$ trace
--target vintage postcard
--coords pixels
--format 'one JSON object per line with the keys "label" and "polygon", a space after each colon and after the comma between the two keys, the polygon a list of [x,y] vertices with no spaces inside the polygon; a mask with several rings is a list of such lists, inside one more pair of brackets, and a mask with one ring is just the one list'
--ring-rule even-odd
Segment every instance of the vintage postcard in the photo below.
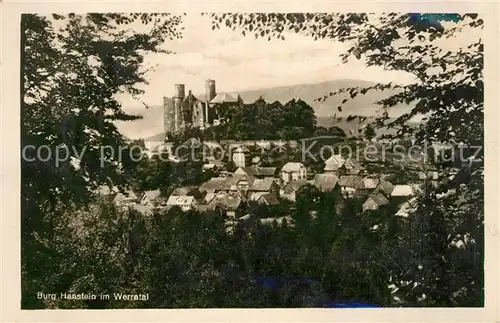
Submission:
{"label": "vintage postcard", "polygon": [[15,321],[455,321],[498,322],[498,134],[498,4],[490,2],[433,3],[413,2],[220,2],[178,2],[2,3],[2,169],[3,249],[4,321]]}

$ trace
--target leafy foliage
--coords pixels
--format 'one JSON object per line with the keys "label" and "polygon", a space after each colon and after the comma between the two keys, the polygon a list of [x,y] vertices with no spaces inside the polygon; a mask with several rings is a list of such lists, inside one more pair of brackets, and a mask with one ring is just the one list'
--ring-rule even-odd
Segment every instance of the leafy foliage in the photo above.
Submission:
{"label": "leafy foliage", "polygon": [[249,104],[242,103],[227,107],[222,112],[223,118],[229,121],[221,125],[209,128],[201,135],[205,138],[212,139],[234,139],[238,140],[267,139],[299,139],[313,135],[316,128],[316,118],[313,108],[303,101],[293,99],[283,105],[278,100],[272,103],[268,103],[262,98],[260,98],[253,103]]}
{"label": "leafy foliage", "polygon": [[[244,35],[248,33],[269,39],[284,39],[287,33],[298,33],[318,39],[326,39],[348,43],[348,50],[340,55],[344,62],[354,59],[361,60],[368,66],[381,66],[388,70],[401,71],[413,76],[414,81],[406,84],[381,83],[365,88],[347,88],[325,94],[319,101],[340,93],[348,93],[351,98],[374,91],[394,88],[397,92],[377,102],[385,109],[402,104],[411,105],[413,109],[390,122],[387,111],[378,117],[375,126],[399,129],[395,137],[400,138],[413,134],[417,143],[448,143],[454,145],[462,144],[471,147],[482,147],[484,140],[484,126],[483,42],[477,31],[482,31],[484,20],[476,14],[416,14],[386,13],[382,14],[306,13],[215,13],[210,15],[213,19],[213,28],[230,27]],[[464,159],[458,162],[462,175],[472,182],[459,190],[446,180],[441,182],[438,188],[428,186],[423,198],[418,200],[418,208],[410,215],[411,221],[425,224],[416,239],[427,248],[422,257],[427,263],[423,265],[425,278],[419,274],[420,267],[413,265],[421,259],[414,254],[404,259],[404,263],[391,269],[391,280],[398,291],[404,291],[393,299],[404,305],[456,306],[460,304],[481,304],[483,289],[481,281],[483,265],[476,262],[482,256],[484,231],[483,227],[483,154],[481,149],[472,168],[463,167]],[[450,39],[460,35],[470,35],[467,44],[451,46]],[[410,127],[407,122],[415,116],[423,117],[423,124],[418,128]],[[457,239],[467,247],[459,248],[450,245],[449,239]],[[442,178],[448,178],[447,167],[441,167]],[[448,198],[438,198],[439,194],[447,194]],[[457,268],[465,270],[458,273]],[[457,207],[462,208],[457,214]]]}
{"label": "leafy foliage", "polygon": [[[32,14],[23,14],[21,24],[21,146],[25,155],[21,158],[22,252],[23,282],[35,285],[23,285],[23,296],[34,290],[40,291],[51,285],[42,279],[46,273],[60,271],[50,266],[58,256],[56,245],[58,236],[54,236],[55,224],[65,216],[60,213],[61,205],[86,205],[91,201],[93,192],[100,184],[127,185],[128,179],[123,175],[132,172],[136,165],[131,160],[129,144],[118,131],[113,120],[133,120],[138,117],[124,113],[115,95],[124,91],[136,96],[142,92],[137,85],[145,82],[144,53],[151,52],[170,53],[162,48],[164,41],[180,36],[181,17],[169,14],[103,14],[91,13],[84,15],[55,15],[51,18]],[[133,26],[141,23],[152,27],[143,32],[132,31]],[[36,158],[36,152],[48,148],[51,154],[48,158]]]}

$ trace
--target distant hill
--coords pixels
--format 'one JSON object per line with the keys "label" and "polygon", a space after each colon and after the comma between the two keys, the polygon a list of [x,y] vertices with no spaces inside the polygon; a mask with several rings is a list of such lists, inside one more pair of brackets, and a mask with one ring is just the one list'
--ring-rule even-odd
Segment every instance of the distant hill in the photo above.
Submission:
{"label": "distant hill", "polygon": [[[335,118],[331,117],[317,117],[317,126],[321,126],[327,128],[335,126],[343,130],[347,136],[353,136],[358,135],[363,132],[363,130],[366,125],[375,121],[375,117],[365,117],[361,123],[359,117],[347,121],[347,117],[339,117]],[[160,141],[164,140],[164,134],[165,133],[161,132],[151,136],[143,138],[147,141]],[[391,129],[375,129],[377,136],[384,134],[386,135],[391,134],[395,134],[397,130]],[[413,125],[417,125],[419,123],[412,122]],[[394,121],[394,118],[390,119]]]}
{"label": "distant hill", "polygon": [[[354,118],[348,121],[348,118],[344,117],[339,117],[335,118],[331,117],[317,117],[317,126],[321,126],[327,128],[335,126],[343,130],[347,136],[353,136],[358,135],[363,132],[366,125],[375,122],[376,117],[368,117],[364,118],[361,122],[359,117]],[[395,135],[397,130],[393,129],[381,128],[376,128],[375,131],[377,136],[384,135]],[[411,126],[418,126],[419,122],[415,121],[411,121],[406,123]],[[391,117],[388,121],[393,121],[396,119]]]}
{"label": "distant hill", "polygon": [[[375,85],[376,83],[358,80],[333,80],[330,81],[312,84],[303,84],[254,90],[242,91],[238,93],[230,93],[234,95],[239,94],[245,102],[253,102],[261,96],[268,102],[278,101],[285,103],[294,98],[303,100],[313,107],[318,119],[337,117],[346,117],[350,115],[373,116],[379,115],[381,111],[380,106],[373,103],[396,92],[391,90],[381,91],[371,91],[364,95],[359,95],[355,98],[346,102],[341,112],[336,108],[341,104],[342,100],[348,97],[348,94],[337,95],[328,99],[324,102],[318,102],[314,100],[318,98],[342,88],[349,87],[365,87]],[[147,109],[143,107],[125,107],[126,111],[143,116],[143,119],[129,122],[116,122],[119,129],[124,135],[130,138],[147,138],[152,136],[156,137],[159,133],[163,133],[163,108],[160,104]],[[396,117],[409,110],[409,106],[397,106],[389,110],[389,116]],[[220,89],[221,93],[225,90]]]}

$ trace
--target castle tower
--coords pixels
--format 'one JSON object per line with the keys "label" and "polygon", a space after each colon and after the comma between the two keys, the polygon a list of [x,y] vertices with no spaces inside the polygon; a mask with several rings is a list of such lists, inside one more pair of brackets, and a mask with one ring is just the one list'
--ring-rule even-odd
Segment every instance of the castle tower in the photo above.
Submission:
{"label": "castle tower", "polygon": [[181,129],[182,120],[181,105],[182,101],[185,96],[185,88],[184,84],[176,84],[175,87],[174,97],[163,97],[164,119],[164,131],[166,139],[170,134],[177,134]]}
{"label": "castle tower", "polygon": [[206,97],[206,101],[209,102],[216,96],[216,93],[215,80],[209,79],[205,82]]}
{"label": "castle tower", "polygon": [[168,97],[163,97],[163,102],[164,116],[163,114],[164,120],[164,128],[165,140],[169,141],[168,137],[175,132],[175,111],[173,108],[173,99]]}
{"label": "castle tower", "polygon": [[178,133],[182,130],[183,120],[182,101],[184,100],[185,96],[185,85],[183,84],[176,84],[175,87],[175,93],[173,98],[174,120],[175,128],[174,126],[175,131],[173,132]]}
{"label": "castle tower", "polygon": [[216,91],[215,80],[209,79],[205,81],[205,91],[204,116],[204,121],[205,127],[203,128],[208,128],[213,121],[213,107],[210,106],[210,102],[214,99],[216,95]]}

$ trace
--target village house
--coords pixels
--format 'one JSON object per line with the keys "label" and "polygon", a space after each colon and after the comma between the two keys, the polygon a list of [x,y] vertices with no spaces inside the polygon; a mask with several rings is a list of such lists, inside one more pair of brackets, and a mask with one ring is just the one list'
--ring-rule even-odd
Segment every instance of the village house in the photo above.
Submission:
{"label": "village house", "polygon": [[248,191],[253,183],[255,179],[251,176],[243,175],[236,175],[226,180],[225,187],[223,190],[227,192],[234,191]]}
{"label": "village house", "polygon": [[378,210],[380,207],[389,203],[389,200],[381,193],[374,193],[376,194],[371,194],[363,204],[362,207],[363,212],[365,212],[369,210]]}
{"label": "village house", "polygon": [[224,190],[226,185],[227,179],[228,178],[220,177],[214,177],[201,184],[198,189],[201,193],[215,193]]}
{"label": "village house", "polygon": [[215,203],[216,205],[216,209],[218,209],[225,213],[227,217],[235,219],[239,218],[240,216],[244,214],[245,209],[243,200],[238,197],[228,196],[221,198],[217,198]]}
{"label": "village house", "polygon": [[114,196],[113,201],[114,204],[119,207],[125,207],[131,204],[140,202],[137,196],[132,190],[129,190],[124,192],[119,192]]}
{"label": "village house", "polygon": [[152,206],[156,206],[162,204],[162,199],[160,190],[156,189],[158,190],[152,190],[144,192],[140,200],[140,204],[143,205]]}
{"label": "village house", "polygon": [[257,179],[254,180],[250,189],[251,192],[263,192],[267,193],[272,194],[275,196],[279,196],[279,187],[275,180],[276,179],[271,178],[267,177],[269,178]]}
{"label": "village house", "polygon": [[287,162],[289,163],[285,164],[281,170],[281,178],[284,183],[305,179],[307,178],[307,170],[305,166],[301,163],[297,162]]}
{"label": "village house", "polygon": [[409,197],[414,195],[416,187],[412,185],[395,185],[393,190],[391,193],[391,197]]}
{"label": "village house", "polygon": [[379,192],[383,194],[387,197],[390,197],[392,192],[394,189],[394,185],[388,181],[384,179],[380,179],[378,186],[375,188],[374,193],[375,193]]}
{"label": "village house", "polygon": [[[266,191],[256,191],[250,192],[248,199],[250,201],[254,201],[260,203],[270,204],[274,205],[275,204],[279,204],[279,201],[277,197],[279,196],[279,191],[277,193],[274,189],[275,188]],[[264,200],[260,200],[262,196],[264,196]],[[274,191],[271,194],[270,190]],[[279,190],[279,186],[278,189]]]}
{"label": "village house", "polygon": [[375,190],[378,185],[380,184],[380,180],[376,178],[371,178],[367,177],[363,179],[363,181],[364,189],[371,190]]}
{"label": "village house", "polygon": [[285,184],[283,188],[280,192],[280,196],[284,199],[294,202],[296,201],[296,194],[299,189],[304,186],[308,184],[310,184],[310,182],[304,179],[301,180],[289,182]]}
{"label": "village house", "polygon": [[362,166],[355,162],[350,159],[345,159],[340,155],[333,155],[325,161],[325,165],[324,170],[325,173],[334,173],[339,176],[344,175],[355,175],[365,170]]}
{"label": "village house", "polygon": [[210,204],[217,196],[218,193],[207,193],[201,200],[201,204],[206,205]]}
{"label": "village house", "polygon": [[397,203],[401,203],[408,200],[413,197],[422,192],[422,188],[418,185],[414,184],[409,184],[411,185],[395,185],[393,190],[391,194],[391,199],[395,201]]}
{"label": "village house", "polygon": [[335,173],[342,169],[345,163],[345,159],[340,155],[333,155],[325,161],[325,165],[324,169],[323,169],[325,173]]}
{"label": "village house", "polygon": [[260,196],[257,200],[257,203],[267,205],[276,205],[280,204],[279,200],[277,199],[275,195],[269,193],[265,193],[261,195]]}
{"label": "village house", "polygon": [[345,170],[346,174],[356,175],[362,173],[364,173],[365,169],[359,163],[355,162],[350,159],[346,160],[343,166]]}
{"label": "village house", "polygon": [[356,192],[356,191],[360,189],[364,189],[363,177],[356,175],[345,175],[340,177],[339,182],[342,192],[348,196],[353,196]]}
{"label": "village house", "polygon": [[256,178],[259,178],[274,177],[276,173],[276,167],[264,167],[251,166],[247,167],[239,167],[234,173],[234,175],[245,175],[252,176]]}
{"label": "village house", "polygon": [[244,147],[237,147],[232,153],[232,161],[235,165],[237,167],[244,167],[249,164],[250,158],[248,149]]}
{"label": "village house", "polygon": [[166,205],[168,209],[173,207],[176,206],[180,207],[181,210],[185,212],[192,210],[195,210],[197,206],[197,202],[193,196],[179,196],[171,195],[167,201]]}
{"label": "village house", "polygon": [[195,196],[200,193],[199,192],[198,187],[194,185],[190,185],[190,186],[177,187],[172,191],[171,196]]}
{"label": "village house", "polygon": [[324,174],[316,174],[312,182],[315,187],[322,192],[330,192],[335,189],[335,187],[339,186],[339,178],[333,173],[326,173]]}
{"label": "village house", "polygon": [[356,191],[356,196],[360,197],[364,197],[367,196],[373,192],[374,192],[377,187],[380,183],[380,180],[377,178],[375,178],[366,177],[362,179],[363,183],[360,188],[359,187]]}

